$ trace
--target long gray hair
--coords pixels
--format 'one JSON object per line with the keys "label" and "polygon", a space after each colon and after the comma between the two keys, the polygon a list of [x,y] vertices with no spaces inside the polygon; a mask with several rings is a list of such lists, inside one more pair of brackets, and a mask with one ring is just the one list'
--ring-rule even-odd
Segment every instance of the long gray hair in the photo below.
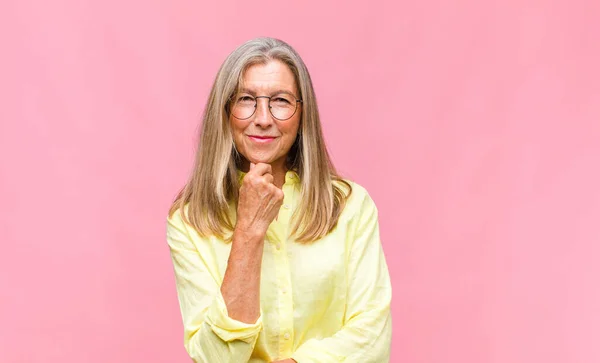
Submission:
{"label": "long gray hair", "polygon": [[214,235],[231,241],[234,225],[231,214],[237,205],[239,189],[238,170],[240,163],[240,156],[235,148],[229,118],[229,102],[240,86],[246,70],[252,65],[264,64],[277,59],[287,65],[294,75],[302,103],[302,111],[298,136],[287,156],[287,167],[297,172],[301,181],[301,201],[292,218],[292,234],[296,235],[296,241],[306,243],[314,241],[324,236],[334,228],[352,190],[352,186],[340,176],[332,163],[324,141],[315,94],[310,76],[306,66],[296,51],[290,45],[278,39],[261,37],[243,43],[227,57],[218,72],[210,93],[203,116],[194,168],[188,181],[174,201],[169,212],[169,216],[181,208],[183,219],[202,236]]}

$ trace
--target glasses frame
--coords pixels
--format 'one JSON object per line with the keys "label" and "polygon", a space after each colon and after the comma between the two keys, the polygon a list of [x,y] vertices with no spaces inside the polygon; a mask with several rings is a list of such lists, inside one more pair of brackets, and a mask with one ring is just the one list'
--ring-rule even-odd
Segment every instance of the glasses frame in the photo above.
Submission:
{"label": "glasses frame", "polygon": [[298,103],[302,103],[304,101],[301,99],[295,99],[296,103],[295,104],[295,109],[291,116],[287,118],[283,119],[278,118],[273,114],[272,109],[271,111],[272,107],[270,104],[271,100],[271,98],[276,96],[248,96],[254,98],[254,110],[251,114],[251,115],[245,118],[240,118],[234,115],[233,113],[233,109],[234,105],[231,105],[230,109],[231,115],[237,119],[242,120],[246,120],[252,117],[256,112],[258,104],[258,98],[264,98],[268,99],[268,103],[267,103],[269,110],[269,112],[274,119],[281,121],[285,121],[291,119],[296,113],[298,109]]}

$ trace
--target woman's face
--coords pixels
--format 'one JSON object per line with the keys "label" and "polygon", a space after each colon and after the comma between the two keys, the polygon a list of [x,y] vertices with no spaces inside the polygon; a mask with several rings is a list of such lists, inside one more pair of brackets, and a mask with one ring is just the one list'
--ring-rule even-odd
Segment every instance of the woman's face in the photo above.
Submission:
{"label": "woman's face", "polygon": [[[286,157],[296,138],[301,118],[301,103],[297,103],[297,109],[291,118],[281,121],[273,117],[268,108],[269,98],[257,98],[257,108],[249,119],[239,119],[231,115],[230,122],[234,140],[238,152],[246,158],[242,169],[246,170],[250,167],[248,161],[255,163],[269,163],[274,168],[285,170]],[[299,99],[295,78],[289,67],[280,61],[274,60],[267,63],[250,66],[243,75],[243,91],[239,96],[275,96],[287,93],[287,99]]]}

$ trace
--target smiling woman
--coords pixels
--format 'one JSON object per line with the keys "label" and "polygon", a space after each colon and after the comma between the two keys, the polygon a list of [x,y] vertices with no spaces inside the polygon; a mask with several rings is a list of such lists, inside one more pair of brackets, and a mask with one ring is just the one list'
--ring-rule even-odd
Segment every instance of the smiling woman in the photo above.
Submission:
{"label": "smiling woman", "polygon": [[233,98],[230,121],[234,142],[237,152],[243,156],[241,166],[243,170],[248,170],[250,162],[271,164],[274,170],[275,185],[281,187],[283,183],[286,159],[288,153],[298,136],[298,132],[302,111],[298,106],[297,88],[294,75],[288,66],[278,60],[272,60],[264,64],[256,64],[251,66],[246,70],[240,89]]}
{"label": "smiling woman", "polygon": [[307,68],[295,50],[283,41],[271,38],[257,38],[243,44],[229,55],[219,70],[205,109],[194,170],[172,205],[167,220],[167,239],[174,268],[177,290],[184,326],[184,345],[194,362],[278,362],[321,363],[345,361],[367,363],[389,361],[392,322],[390,312],[391,288],[387,266],[380,241],[377,208],[366,190],[358,184],[338,175],[325,147],[315,95]]}

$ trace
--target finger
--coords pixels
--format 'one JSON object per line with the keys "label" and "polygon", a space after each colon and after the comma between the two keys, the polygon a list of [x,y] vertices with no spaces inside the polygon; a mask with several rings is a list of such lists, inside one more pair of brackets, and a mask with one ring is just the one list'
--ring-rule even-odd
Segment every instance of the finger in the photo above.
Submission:
{"label": "finger", "polygon": [[272,174],[272,168],[270,164],[266,163],[256,163],[252,170],[253,174],[261,176],[265,174]]}
{"label": "finger", "polygon": [[263,177],[265,181],[269,184],[273,184],[274,180],[274,178],[272,174],[264,174]]}
{"label": "finger", "polygon": [[269,193],[273,196],[273,200],[274,200],[277,202],[282,201],[284,197],[284,194],[282,190],[273,184],[271,184],[267,187],[269,187]]}
{"label": "finger", "polygon": [[282,190],[282,189],[276,187],[277,191],[276,192],[276,196],[279,203],[280,204],[282,204],[285,196],[283,191]]}
{"label": "finger", "polygon": [[252,161],[250,164],[250,170],[251,170],[255,167],[256,163],[255,165]]}

